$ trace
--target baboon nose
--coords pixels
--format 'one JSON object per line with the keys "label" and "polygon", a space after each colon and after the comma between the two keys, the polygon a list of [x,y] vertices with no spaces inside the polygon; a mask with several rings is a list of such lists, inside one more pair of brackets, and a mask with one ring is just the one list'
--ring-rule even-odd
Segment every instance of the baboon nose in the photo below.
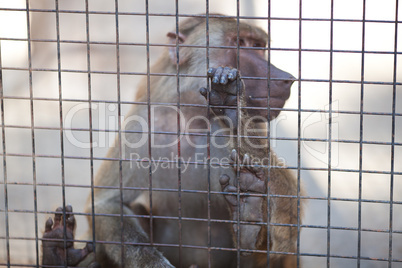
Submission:
{"label": "baboon nose", "polygon": [[294,82],[296,80],[285,80],[282,82],[284,87],[289,87],[290,88]]}
{"label": "baboon nose", "polygon": [[297,80],[292,76],[290,75],[289,77],[283,78],[275,83],[279,90],[280,94],[283,99],[288,99],[290,95],[290,91],[292,84]]}
{"label": "baboon nose", "polygon": [[296,78],[289,74],[289,77],[285,78],[280,83],[282,88],[287,89],[285,90],[290,90],[291,87],[296,80]]}
{"label": "baboon nose", "polygon": [[288,76],[284,81],[284,84],[290,87],[291,87],[293,83],[297,80],[293,75],[289,74],[289,78]]}

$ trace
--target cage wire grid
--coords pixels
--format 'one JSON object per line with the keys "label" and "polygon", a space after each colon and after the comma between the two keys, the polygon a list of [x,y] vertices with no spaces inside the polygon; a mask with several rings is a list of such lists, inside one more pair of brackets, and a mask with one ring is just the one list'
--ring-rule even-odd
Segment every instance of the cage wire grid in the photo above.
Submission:
{"label": "cage wire grid", "polygon": [[[182,166],[201,164],[197,162],[182,160],[180,136],[207,136],[208,159],[202,164],[211,167],[210,143],[211,133],[185,133],[181,128],[180,112],[175,119],[178,132],[154,131],[151,127],[151,106],[164,105],[174,106],[178,109],[196,107],[207,107],[211,106],[181,103],[180,92],[181,79],[188,78],[205,79],[209,85],[206,75],[181,74],[178,65],[175,73],[151,73],[152,48],[176,47],[177,63],[180,58],[178,47],[190,47],[204,49],[208,68],[210,48],[236,49],[238,53],[243,47],[214,47],[209,44],[209,19],[222,16],[210,12],[210,1],[205,1],[206,16],[180,12],[178,0],[174,2],[175,12],[150,12],[149,3],[145,1],[145,12],[134,12],[121,9],[118,0],[114,0],[114,11],[91,10],[89,0],[84,0],[84,10],[60,9],[61,1],[55,0],[53,8],[31,8],[32,2],[27,0],[25,8],[0,7],[0,12],[23,12],[26,16],[27,38],[0,36],[0,72],[2,139],[2,168],[3,178],[0,183],[4,191],[0,211],[4,220],[1,224],[0,240],[4,245],[5,252],[0,255],[0,266],[9,267],[40,267],[40,250],[44,223],[42,219],[53,215],[55,211],[41,209],[37,202],[41,194],[47,192],[37,188],[55,189],[62,202],[50,201],[56,205],[68,205],[66,189],[72,191],[82,189],[91,196],[92,208],[91,214],[76,209],[74,213],[77,218],[81,216],[102,216],[119,217],[122,224],[121,241],[124,233],[123,219],[128,216],[123,214],[123,190],[149,190],[150,216],[135,215],[130,217],[150,218],[150,243],[120,242],[121,248],[132,245],[179,248],[179,259],[181,260],[182,249],[187,248],[208,250],[209,265],[211,265],[211,251],[236,251],[238,267],[240,263],[241,248],[213,248],[211,240],[211,223],[228,222],[211,218],[211,196],[223,193],[211,190],[211,174],[208,168],[208,191],[182,189]],[[334,259],[355,260],[357,267],[402,267],[402,255],[393,251],[396,235],[402,235],[402,228],[393,226],[398,217],[393,206],[402,205],[402,200],[394,198],[396,178],[402,175],[402,171],[396,161],[396,155],[402,143],[397,134],[397,121],[402,115],[397,109],[398,98],[397,91],[402,85],[398,77],[398,58],[402,53],[398,47],[399,15],[399,0],[395,1],[395,20],[366,19],[366,0],[362,1],[362,19],[339,19],[334,17],[334,0],[330,1],[330,18],[306,18],[303,14],[303,0],[298,1],[299,9],[298,17],[292,18],[271,16],[272,7],[268,1],[268,17],[241,15],[240,1],[236,0],[236,14],[224,16],[236,19],[238,24],[240,20],[264,21],[268,34],[271,39],[271,23],[275,21],[290,21],[298,24],[298,48],[274,48],[268,41],[267,54],[269,63],[273,52],[297,53],[297,77],[292,94],[296,96],[296,107],[274,108],[267,106],[266,111],[275,110],[297,114],[297,137],[271,135],[271,123],[268,122],[266,140],[281,142],[292,142],[296,144],[296,162],[286,167],[297,174],[298,189],[296,198],[298,202],[297,249],[296,255],[298,268],[303,265],[304,258],[319,258],[324,260],[324,267],[333,267]],[[149,166],[149,187],[127,187],[123,185],[123,161],[145,162],[144,158],[125,159],[120,141],[118,159],[99,155],[93,145],[95,141],[94,133],[104,133],[113,134],[121,141],[124,133],[121,119],[126,105],[137,105],[146,106],[148,110],[148,128],[146,134],[150,141],[153,134],[177,136],[177,161],[166,161],[177,165],[177,189],[153,188],[153,169]],[[206,18],[206,46],[183,45],[177,37],[175,45],[151,41],[150,19],[157,17],[172,18],[175,22],[175,32],[179,33],[179,20],[197,16]],[[88,109],[88,127],[66,126],[65,103],[69,105],[79,104],[96,105],[115,105],[117,128],[94,126],[94,110]],[[368,22],[394,25],[394,36],[393,51],[366,50],[366,29]],[[358,23],[362,26],[361,49],[334,49],[334,26],[336,22]],[[303,22],[325,22],[330,24],[329,49],[319,49],[303,48]],[[392,81],[376,81],[366,80],[365,61],[367,55],[387,55],[393,57]],[[334,53],[361,54],[360,79],[337,79],[333,77]],[[152,76],[175,76],[177,83],[177,103],[152,102],[150,83]],[[391,112],[367,111],[365,107],[365,86],[392,86]],[[303,56],[305,52],[329,53],[329,78],[303,78]],[[391,141],[365,140],[364,135],[364,123],[367,116],[391,116]],[[333,86],[344,85],[357,85],[360,89],[359,110],[336,109],[333,105]],[[120,215],[100,214],[95,212],[94,192],[96,188],[120,191]],[[390,170],[376,170],[365,168],[363,148],[367,145],[390,146]],[[208,200],[207,218],[182,217],[181,208],[181,197],[183,193],[206,195]],[[328,109],[303,107],[303,83],[314,83],[328,85]],[[64,13],[85,16],[85,40],[65,39],[61,37],[60,18]],[[208,226],[207,246],[187,245],[182,242],[182,225],[183,221],[206,222]],[[303,137],[303,113],[314,113],[325,114],[328,119],[328,136],[324,138]],[[389,175],[389,199],[382,199],[364,197],[364,174]],[[4,66],[1,45],[5,42],[25,42],[27,46],[27,67]],[[332,191],[333,173],[355,173],[358,177],[358,197],[337,197]],[[178,196],[178,217],[153,215],[153,196],[154,192],[176,192]],[[115,41],[95,41],[91,39],[90,19],[100,15],[114,16]],[[132,42],[122,41],[121,16],[145,17],[145,42]],[[179,226],[178,244],[154,243],[153,219],[176,220]],[[119,161],[119,186],[95,186],[94,179],[98,161]],[[122,76],[147,77],[147,102],[127,100],[121,91],[123,87]],[[365,227],[362,214],[365,203],[389,205],[388,213],[388,226],[384,228]],[[328,145],[327,166],[303,166],[303,142],[320,142]],[[332,166],[334,144],[353,144],[358,146],[358,168]],[[326,172],[327,188],[325,196],[308,195],[300,195],[304,172]],[[366,243],[361,235],[365,232],[388,235],[388,255],[382,258],[361,254]],[[302,200],[326,202],[326,223],[301,223],[300,206]],[[36,38],[31,36],[32,14],[50,14],[55,16],[55,38]],[[357,204],[357,226],[334,225],[332,205],[333,201]],[[145,72],[122,70],[123,57],[121,51],[126,47],[145,47],[146,57]],[[334,231],[344,230],[357,232],[356,251],[352,254],[336,254],[331,251]],[[358,139],[337,137],[333,133],[333,118],[340,115],[359,117]],[[63,68],[62,58],[64,44],[82,45],[86,47],[85,59],[86,69]],[[65,98],[63,87],[64,74],[81,74],[86,76],[87,98]],[[92,52],[95,45],[114,46],[116,71],[93,68]],[[57,75],[57,97],[35,97],[34,76],[38,73],[52,73]],[[88,133],[89,151],[84,157],[66,154],[66,131]],[[35,110],[37,101],[56,103],[58,108],[58,126],[41,126],[36,123]],[[110,75],[115,77],[116,100],[97,99],[93,96],[94,76]],[[56,67],[35,67],[33,63],[34,43],[56,45]],[[89,184],[67,182],[65,167],[68,160],[89,161]],[[29,124],[7,123],[7,112],[5,108],[8,101],[24,101],[29,103]],[[323,230],[325,234],[325,252],[318,253],[302,249],[303,239],[300,233],[307,229]],[[38,161],[43,158],[60,161],[60,182],[42,182],[37,175]],[[6,94],[3,88],[7,76],[18,72],[28,72],[28,95]],[[30,152],[9,152],[7,130],[27,130],[30,134]],[[9,158],[19,159],[31,159],[32,180],[22,182],[10,177]],[[13,214],[33,214],[34,234],[23,236],[11,234]],[[38,131],[58,131],[59,153],[40,153],[37,143],[39,136]],[[10,188],[31,187],[33,209],[15,208],[10,200]],[[31,256],[28,263],[13,256],[13,241],[24,241],[34,243],[29,249]],[[92,219],[92,239],[86,240],[77,238],[73,241],[98,244],[117,243],[109,241],[95,241],[95,223]],[[152,159],[152,143],[148,142],[148,159]],[[254,107],[237,107],[237,113],[242,109],[259,109]],[[279,224],[266,222],[267,229]],[[269,267],[269,255],[279,253],[268,251],[267,258]],[[239,231],[241,221],[239,217],[236,224]],[[239,187],[236,200],[240,201]],[[266,77],[270,77],[270,64]],[[252,252],[263,253],[259,250],[248,250]],[[237,176],[241,172],[237,164]],[[124,253],[122,249],[122,258],[124,266]],[[237,37],[239,42],[239,25]],[[236,62],[239,66],[239,55]],[[253,77],[242,77],[249,80]],[[267,198],[268,206],[271,198]],[[276,166],[269,165],[268,169]]]}

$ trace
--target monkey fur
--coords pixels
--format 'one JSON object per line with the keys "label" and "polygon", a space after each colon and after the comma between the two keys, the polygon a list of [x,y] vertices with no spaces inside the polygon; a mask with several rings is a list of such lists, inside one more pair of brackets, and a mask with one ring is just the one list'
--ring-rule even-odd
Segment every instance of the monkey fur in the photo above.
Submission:
{"label": "monkey fur", "polygon": [[[289,96],[294,77],[267,62],[265,49],[268,37],[262,29],[242,21],[238,24],[236,19],[210,14],[208,21],[208,36],[205,16],[188,18],[179,24],[179,31],[168,32],[169,46],[151,70],[151,75],[140,83],[136,95],[136,100],[145,104],[135,104],[126,117],[124,125],[114,145],[110,149],[95,178],[94,200],[89,199],[86,211],[90,215],[94,204],[95,216],[87,216],[91,227],[94,218],[96,249],[94,254],[88,244],[84,251],[74,251],[71,243],[66,251],[62,245],[43,240],[43,263],[59,258],[63,263],[50,263],[54,265],[63,265],[67,254],[75,261],[67,264],[74,266],[77,260],[88,257],[77,266],[100,267],[237,267],[237,250],[240,250],[240,267],[266,267],[269,260],[270,267],[296,267],[296,254],[297,226],[300,222],[302,207],[298,199],[298,183],[293,174],[278,162],[266,136],[266,122],[275,118]],[[47,221],[44,238],[60,238],[61,221],[57,220],[58,224],[54,227]],[[73,225],[69,216],[66,231],[69,238],[73,238]],[[48,250],[50,246],[57,247],[58,257]],[[216,159],[228,159],[227,164],[217,163]],[[266,159],[257,165],[252,159]],[[249,135],[257,137],[248,140]],[[268,250],[274,253],[260,253]],[[146,105],[150,98],[151,106]]]}

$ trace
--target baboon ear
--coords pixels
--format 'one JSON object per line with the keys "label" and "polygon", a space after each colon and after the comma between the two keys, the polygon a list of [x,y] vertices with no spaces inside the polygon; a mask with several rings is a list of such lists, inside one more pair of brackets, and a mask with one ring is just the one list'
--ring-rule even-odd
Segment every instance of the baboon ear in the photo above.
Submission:
{"label": "baboon ear", "polygon": [[[178,42],[178,44],[181,44],[185,42],[186,38],[186,36],[179,32],[178,33],[174,32],[168,32],[167,36],[168,36],[170,45],[176,45],[176,39]],[[174,46],[170,46],[169,49],[169,55],[173,64],[177,65],[177,49],[181,50]],[[178,64],[180,65],[185,62],[185,58],[183,55],[179,55],[179,60]]]}

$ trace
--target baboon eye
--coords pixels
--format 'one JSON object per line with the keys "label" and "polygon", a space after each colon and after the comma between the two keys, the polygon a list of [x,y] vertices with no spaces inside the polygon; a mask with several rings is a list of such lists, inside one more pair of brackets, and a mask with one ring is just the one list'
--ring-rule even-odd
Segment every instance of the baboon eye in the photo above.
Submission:
{"label": "baboon eye", "polygon": [[246,46],[246,43],[244,39],[243,38],[239,38],[239,46]]}

